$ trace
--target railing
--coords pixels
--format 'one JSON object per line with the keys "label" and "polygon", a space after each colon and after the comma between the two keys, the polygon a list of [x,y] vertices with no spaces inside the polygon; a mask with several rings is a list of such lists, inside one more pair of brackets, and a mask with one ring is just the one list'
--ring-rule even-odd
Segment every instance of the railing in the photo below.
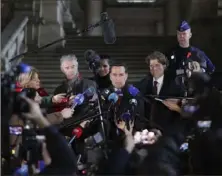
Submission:
{"label": "railing", "polygon": [[17,16],[8,24],[4,30],[1,35],[1,62],[5,65],[2,65],[3,69],[7,72],[10,68],[10,64],[9,60],[13,57],[27,51],[27,29],[28,17],[24,16]]}

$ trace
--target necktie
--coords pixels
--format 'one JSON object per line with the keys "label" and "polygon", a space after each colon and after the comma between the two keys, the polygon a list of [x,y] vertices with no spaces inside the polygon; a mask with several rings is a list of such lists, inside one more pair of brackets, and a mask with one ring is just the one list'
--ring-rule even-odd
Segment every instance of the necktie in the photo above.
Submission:
{"label": "necktie", "polygon": [[157,85],[158,83],[159,82],[155,81],[153,83],[153,93],[152,91],[153,95],[157,95]]}

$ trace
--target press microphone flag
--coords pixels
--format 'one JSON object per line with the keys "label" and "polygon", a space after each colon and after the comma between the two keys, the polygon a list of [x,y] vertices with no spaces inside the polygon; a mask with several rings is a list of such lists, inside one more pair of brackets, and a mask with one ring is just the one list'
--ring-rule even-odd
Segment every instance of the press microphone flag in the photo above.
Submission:
{"label": "press microphone flag", "polygon": [[117,102],[119,98],[119,96],[115,93],[111,93],[108,97],[108,101],[112,102],[111,103],[108,109],[108,112],[110,110],[111,106]]}
{"label": "press microphone flag", "polygon": [[78,127],[74,129],[73,128],[72,134],[73,136],[71,140],[69,142],[69,146],[74,140],[74,139],[78,138],[76,139],[80,138],[83,132],[82,128]]}
{"label": "press microphone flag", "polygon": [[84,101],[84,99],[85,99],[83,94],[77,94],[74,99],[73,102],[72,107],[71,105],[71,109],[74,109],[77,105],[81,105]]}
{"label": "press microphone flag", "polygon": [[83,95],[87,95],[85,96],[90,97],[92,96],[96,93],[96,89],[95,88],[91,86],[92,87],[90,87],[85,91],[84,91]]}

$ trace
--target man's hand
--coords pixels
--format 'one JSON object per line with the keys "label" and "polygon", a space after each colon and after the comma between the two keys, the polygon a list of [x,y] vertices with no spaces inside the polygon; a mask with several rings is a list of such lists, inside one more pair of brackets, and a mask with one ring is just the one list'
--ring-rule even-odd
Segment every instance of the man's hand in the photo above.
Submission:
{"label": "man's hand", "polygon": [[48,120],[44,117],[41,111],[39,104],[32,100],[26,97],[24,97],[22,96],[21,98],[28,103],[29,107],[29,112],[27,113],[22,113],[22,115],[28,119],[35,121],[39,127],[40,128],[42,128],[47,127],[51,125]]}
{"label": "man's hand", "polygon": [[74,112],[74,110],[70,108],[65,108],[59,113],[61,113],[63,118],[66,119],[72,117],[72,116]]}
{"label": "man's hand", "polygon": [[66,93],[65,95],[65,93],[62,93],[58,94],[52,97],[52,103],[59,104],[57,103],[61,103],[63,98],[65,98]]}
{"label": "man's hand", "polygon": [[44,119],[44,117],[40,108],[39,104],[29,98],[25,97],[22,96],[21,98],[28,103],[29,106],[29,110],[31,110],[27,113],[22,113],[22,115],[28,119],[32,120],[36,120],[43,117]]}
{"label": "man's hand", "polygon": [[175,111],[179,113],[181,112],[181,109],[177,103],[178,102],[173,101],[168,99],[169,100],[164,100],[162,103],[172,111]]}
{"label": "man's hand", "polygon": [[72,105],[73,103],[73,101],[76,95],[72,95],[69,99],[69,105]]}

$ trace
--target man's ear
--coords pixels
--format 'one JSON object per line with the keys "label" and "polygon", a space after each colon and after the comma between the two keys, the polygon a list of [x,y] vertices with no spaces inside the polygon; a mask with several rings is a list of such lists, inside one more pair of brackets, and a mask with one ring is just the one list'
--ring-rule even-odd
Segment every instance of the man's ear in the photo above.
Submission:
{"label": "man's ear", "polygon": [[126,73],[126,81],[128,78],[128,73]]}
{"label": "man's ear", "polygon": [[190,34],[189,38],[193,37],[192,36],[192,32],[190,32]]}

